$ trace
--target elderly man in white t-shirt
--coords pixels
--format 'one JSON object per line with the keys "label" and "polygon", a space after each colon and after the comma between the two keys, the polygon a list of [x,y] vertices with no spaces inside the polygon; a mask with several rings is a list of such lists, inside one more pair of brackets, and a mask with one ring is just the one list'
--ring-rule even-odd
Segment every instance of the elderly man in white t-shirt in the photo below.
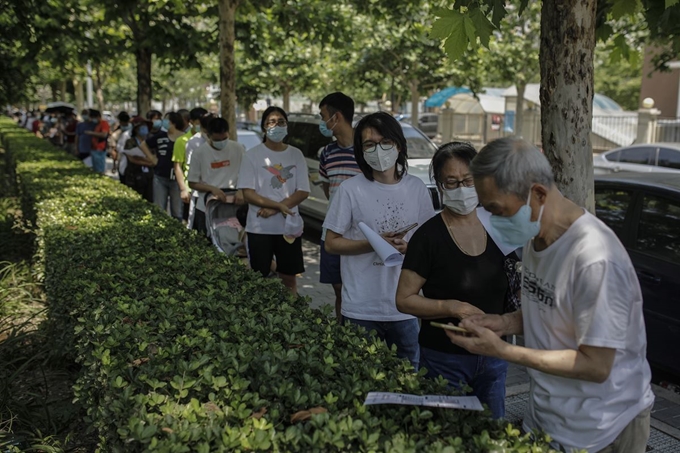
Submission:
{"label": "elderly man in white t-shirt", "polygon": [[[521,139],[512,137],[493,141],[483,148],[472,163],[471,168],[480,202],[492,214],[491,225],[508,244],[523,247],[521,311],[503,315],[477,315],[464,319],[460,325],[471,332],[470,337],[447,332],[452,342],[477,354],[498,357],[527,367],[531,380],[530,400],[523,424],[526,431],[541,429],[549,434],[563,451],[584,449],[590,452],[643,453],[649,436],[650,414],[654,399],[650,384],[651,374],[646,357],[646,336],[641,292],[634,268],[626,251],[612,230],[594,216],[564,197],[556,187],[550,165],[538,149]],[[525,334],[525,348],[501,341],[500,335]]]}

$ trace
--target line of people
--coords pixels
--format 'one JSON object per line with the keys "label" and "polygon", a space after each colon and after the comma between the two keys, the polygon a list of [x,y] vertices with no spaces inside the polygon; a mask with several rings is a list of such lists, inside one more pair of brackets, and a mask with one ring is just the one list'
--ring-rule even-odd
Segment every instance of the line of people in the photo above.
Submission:
{"label": "line of people", "polygon": [[[528,367],[531,381],[529,405],[522,428],[527,432],[540,428],[550,435],[558,451],[642,452],[646,449],[653,403],[640,289],[632,263],[616,235],[594,216],[561,195],[546,157],[534,145],[515,137],[494,140],[478,152],[467,142],[452,142],[439,147],[431,162],[430,175],[439,192],[444,209],[436,214],[424,182],[408,174],[408,145],[397,119],[382,111],[365,116],[353,127],[354,101],[342,93],[331,93],[319,102],[320,133],[337,138],[320,153],[319,176],[330,205],[323,225],[320,282],[334,285],[338,320],[374,332],[416,368],[424,367],[429,378],[445,377],[452,387],[470,391],[488,405],[494,418],[505,416],[505,381],[509,362]],[[198,110],[172,113],[149,112],[146,118],[119,116],[121,132],[117,140],[120,178],[148,200],[153,201],[179,219],[186,215],[173,207],[172,199],[194,203],[193,228],[204,226],[204,193],[223,198],[223,189],[239,190],[235,201],[248,206],[245,224],[250,267],[267,277],[274,267],[285,286],[297,293],[296,275],[305,271],[301,243],[302,224],[298,207],[310,192],[307,165],[301,150],[285,143],[288,120],[285,110],[270,106],[262,116],[263,143],[247,151],[229,138],[227,121]],[[359,223],[367,225],[405,256],[402,266],[387,267],[362,233]],[[465,328],[467,335],[440,329],[433,322]],[[525,347],[509,343],[508,336],[524,334]],[[138,149],[137,156],[124,152]],[[91,137],[100,137],[93,127]]]}

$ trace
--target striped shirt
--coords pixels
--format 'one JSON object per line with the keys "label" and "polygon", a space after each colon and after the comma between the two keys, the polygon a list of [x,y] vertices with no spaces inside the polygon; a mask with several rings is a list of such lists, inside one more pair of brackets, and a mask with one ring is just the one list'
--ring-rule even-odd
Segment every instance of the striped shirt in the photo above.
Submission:
{"label": "striped shirt", "polygon": [[326,146],[322,151],[319,162],[319,181],[329,184],[329,188],[330,202],[335,192],[343,181],[359,174],[361,170],[356,162],[352,146],[345,148],[340,147],[336,141],[334,141]]}

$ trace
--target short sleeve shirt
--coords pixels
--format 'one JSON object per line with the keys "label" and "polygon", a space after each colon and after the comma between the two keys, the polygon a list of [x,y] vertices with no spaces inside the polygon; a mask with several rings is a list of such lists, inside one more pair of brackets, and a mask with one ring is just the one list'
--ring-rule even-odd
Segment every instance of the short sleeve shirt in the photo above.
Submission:
{"label": "short sleeve shirt", "polygon": [[[106,149],[108,136],[107,138],[92,137],[92,150],[101,151],[105,151]],[[108,122],[104,120],[99,120],[97,124],[96,124],[94,128],[94,132],[100,133],[101,132],[109,134],[110,130],[110,126]]]}
{"label": "short sleeve shirt", "polygon": [[[289,145],[284,151],[273,151],[263,143],[247,151],[240,170],[238,184],[238,189],[251,189],[263,197],[279,202],[289,197],[297,191],[310,192],[308,169],[302,150]],[[252,233],[263,234],[280,235],[284,233],[285,219],[281,213],[265,218],[256,216],[260,208],[251,204],[248,213],[246,231]],[[298,212],[297,206],[293,211]]]}
{"label": "short sleeve shirt", "polygon": [[169,137],[168,133],[164,131],[160,131],[160,132],[147,138],[145,141],[150,150],[158,157],[158,164],[153,169],[155,175],[165,178],[175,179],[173,168],[173,163],[172,159],[173,155],[173,147],[176,142],[173,142]]}
{"label": "short sleeve shirt", "polygon": [[[236,189],[240,169],[245,152],[244,146],[234,141],[229,140],[225,149],[221,150],[214,149],[209,143],[205,143],[193,152],[192,159],[192,164],[189,169],[188,181],[195,183],[204,183],[222,189]],[[196,208],[205,212],[205,201],[203,196],[199,196],[197,201]]]}

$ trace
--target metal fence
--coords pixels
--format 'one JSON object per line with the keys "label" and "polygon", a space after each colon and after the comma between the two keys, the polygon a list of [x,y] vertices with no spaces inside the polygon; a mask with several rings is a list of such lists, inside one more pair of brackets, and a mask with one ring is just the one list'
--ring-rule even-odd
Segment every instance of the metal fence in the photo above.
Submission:
{"label": "metal fence", "polygon": [[680,119],[676,118],[660,118],[656,120],[656,127],[654,133],[654,142],[673,142],[677,143],[680,142]]}

